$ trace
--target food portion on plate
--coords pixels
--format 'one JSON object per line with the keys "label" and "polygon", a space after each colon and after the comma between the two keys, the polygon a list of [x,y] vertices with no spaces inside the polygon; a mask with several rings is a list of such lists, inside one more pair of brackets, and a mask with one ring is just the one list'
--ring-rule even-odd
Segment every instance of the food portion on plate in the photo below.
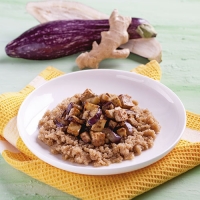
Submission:
{"label": "food portion on plate", "polygon": [[142,151],[147,150],[153,146],[156,136],[160,131],[161,127],[159,123],[148,109],[143,109],[139,107],[137,101],[127,94],[115,95],[117,94],[104,93],[97,95],[91,89],[87,89],[82,93],[76,94],[73,96],[65,99],[53,109],[47,111],[39,122],[39,129],[38,138],[44,143],[49,146],[52,154],[61,154],[64,160],[86,165],[90,164],[96,167],[107,166],[113,163],[118,163],[124,160],[132,160],[136,155],[140,155]]}
{"label": "food portion on plate", "polygon": [[[102,69],[96,70],[84,70],[66,74],[51,80],[34,90],[23,102],[19,110],[17,118],[17,126],[23,142],[31,152],[41,160],[57,168],[75,173],[90,175],[107,175],[124,173],[140,169],[154,163],[162,158],[166,155],[173,149],[180,139],[183,133],[186,122],[185,110],[183,105],[179,98],[168,88],[157,81],[141,75],[120,70]],[[123,134],[117,133],[117,127],[110,130],[115,133],[114,136],[118,135],[122,138],[119,143],[111,142],[107,139],[107,131],[105,134],[105,141],[104,145],[94,147],[90,133],[92,126],[100,119],[107,119],[103,128],[110,128],[109,121],[112,121],[126,125],[121,128],[127,135],[123,138]],[[65,132],[70,123],[74,124],[78,121],[82,123],[81,115],[84,113],[84,106],[93,104],[97,106],[102,113],[100,115],[97,110],[86,118],[81,128],[70,127],[70,133]],[[123,111],[135,113],[133,122],[127,119],[124,122],[106,117],[105,111],[108,115],[110,110],[114,109],[114,111],[120,108]],[[135,105],[131,108],[123,108],[123,104],[120,106],[116,106],[115,97],[119,98],[120,95],[127,95],[133,97],[129,100]],[[76,99],[78,100],[87,88],[93,90],[89,93],[95,93],[94,97],[88,98],[89,103],[71,103],[77,94]],[[154,130],[153,121],[159,121],[159,130],[155,131],[155,135],[147,136],[145,141],[145,123],[151,128],[146,127],[147,129]],[[88,151],[97,153],[84,164],[85,160],[82,153],[85,151],[85,155],[89,155]],[[104,102],[112,102],[110,106],[115,105],[114,108],[106,108],[102,106],[106,103],[99,103],[104,95]],[[81,140],[81,132],[88,132],[91,141],[87,142],[83,135]],[[133,158],[129,157],[132,160],[125,160],[124,154],[128,155],[128,151],[132,154]],[[121,159],[114,163],[111,163],[110,158],[116,156]],[[152,146],[145,145],[146,139],[150,139]],[[103,160],[107,165],[98,165],[99,159]],[[139,143],[139,148],[133,149],[135,143]],[[65,151],[65,156],[62,152],[66,146],[69,149]],[[130,126],[134,132],[129,135]],[[80,115],[76,114],[73,110],[80,111]],[[142,139],[135,142],[133,137]],[[131,149],[126,152],[123,146]],[[141,155],[136,156],[140,151],[141,147]],[[44,140],[45,142],[41,141],[38,136]],[[80,129],[80,132],[72,132]],[[149,115],[152,119],[147,120]],[[93,116],[95,121],[90,120]],[[74,112],[73,117],[69,116]],[[87,122],[92,125],[87,126]],[[111,150],[115,151],[115,156]],[[91,108],[86,107],[88,111]],[[84,131],[84,127],[88,129]],[[127,143],[123,143],[126,139]],[[98,130],[97,132],[104,132]],[[89,136],[85,133],[86,137]]]}

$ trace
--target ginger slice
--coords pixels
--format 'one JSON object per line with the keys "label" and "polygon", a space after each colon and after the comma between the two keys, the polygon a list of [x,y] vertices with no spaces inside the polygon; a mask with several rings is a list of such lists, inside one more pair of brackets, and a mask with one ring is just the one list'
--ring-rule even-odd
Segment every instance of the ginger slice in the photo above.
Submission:
{"label": "ginger slice", "polygon": [[101,61],[107,58],[127,58],[130,53],[130,49],[126,49],[118,50],[117,48],[128,41],[129,37],[127,30],[131,22],[131,17],[124,17],[118,14],[118,11],[115,9],[112,13],[109,19],[110,28],[109,31],[107,31],[101,32],[101,43],[98,45],[96,41],[93,42],[93,46],[91,51],[80,54],[77,58],[76,61],[77,64],[80,69],[88,68],[92,68],[97,69]]}

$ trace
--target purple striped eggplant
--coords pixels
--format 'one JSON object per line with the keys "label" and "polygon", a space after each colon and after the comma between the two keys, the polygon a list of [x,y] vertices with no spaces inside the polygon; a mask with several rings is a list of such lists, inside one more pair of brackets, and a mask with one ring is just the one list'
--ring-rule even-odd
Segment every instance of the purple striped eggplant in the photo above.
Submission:
{"label": "purple striped eggplant", "polygon": [[[8,56],[12,57],[28,59],[37,60],[44,60],[53,59],[70,55],[89,50],[92,48],[93,41],[97,41],[98,44],[101,39],[101,31],[109,31],[109,22],[106,18],[105,20],[61,20],[53,21],[41,24],[34,27],[28,30],[18,37],[9,43],[5,48],[5,50]],[[139,18],[132,18],[132,22],[128,29],[129,39],[148,38],[156,37],[156,33],[154,29],[146,20]]]}

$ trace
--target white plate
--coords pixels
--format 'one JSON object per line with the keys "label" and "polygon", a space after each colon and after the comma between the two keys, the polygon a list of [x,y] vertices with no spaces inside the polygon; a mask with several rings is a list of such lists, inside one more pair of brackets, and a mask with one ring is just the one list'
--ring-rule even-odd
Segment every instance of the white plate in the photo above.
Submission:
{"label": "white plate", "polygon": [[[147,77],[133,73],[124,71],[104,69],[98,69],[96,70],[87,70],[70,73],[54,79],[43,85],[31,93],[22,104],[19,111],[17,120],[19,133],[23,141],[30,150],[40,159],[58,168],[72,172],[90,175],[107,175],[123,173],[139,169],[147,166],[159,160],[172,150],[180,139],[186,124],[186,116],[184,107],[180,100],[172,91],[162,84]],[[128,94],[132,96],[132,98],[138,101],[140,107],[149,109],[161,125],[161,131],[158,135],[152,148],[144,152],[130,161],[126,161],[108,166],[102,167],[85,166],[80,164],[73,164],[67,161],[62,160],[61,156],[53,155],[49,152],[49,147],[44,144],[37,139],[38,131],[38,123],[47,109],[52,109],[65,98],[72,96],[76,93],[82,93],[86,88],[90,88],[97,94],[108,92],[116,94]]]}

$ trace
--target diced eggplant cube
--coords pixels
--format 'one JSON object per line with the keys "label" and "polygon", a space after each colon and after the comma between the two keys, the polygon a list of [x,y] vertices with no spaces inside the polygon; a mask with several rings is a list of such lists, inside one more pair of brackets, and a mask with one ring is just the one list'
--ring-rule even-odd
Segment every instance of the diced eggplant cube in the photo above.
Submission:
{"label": "diced eggplant cube", "polygon": [[91,142],[91,138],[89,133],[88,132],[84,132],[80,134],[80,136],[84,143],[90,143]]}
{"label": "diced eggplant cube", "polygon": [[123,109],[118,109],[120,110],[115,110],[114,113],[114,117],[117,122],[121,122],[127,120],[128,118],[128,116],[125,110]]}
{"label": "diced eggplant cube", "polygon": [[124,128],[126,129],[127,135],[131,135],[134,131],[134,127],[128,122],[126,122],[128,121],[124,122]]}
{"label": "diced eggplant cube", "polygon": [[89,117],[93,117],[94,116],[101,111],[100,110],[99,108],[96,108],[92,110],[89,112]]}
{"label": "diced eggplant cube", "polygon": [[102,105],[102,111],[105,112],[106,110],[110,110],[115,108],[114,104],[110,101],[107,102]]}
{"label": "diced eggplant cube", "polygon": [[134,104],[133,104],[131,96],[127,95],[122,95],[124,94],[120,95],[119,94],[119,99],[120,99],[122,106],[122,108],[128,108],[128,109],[134,106]]}
{"label": "diced eggplant cube", "polygon": [[70,123],[67,129],[67,132],[75,136],[78,136],[79,134],[80,128],[81,130],[81,125],[75,122],[70,122]]}
{"label": "diced eggplant cube", "polygon": [[66,120],[71,122],[75,122],[79,124],[82,124],[86,121],[82,119],[80,119],[76,116],[74,115],[70,116],[68,116],[67,115]]}
{"label": "diced eggplant cube", "polygon": [[90,131],[90,133],[92,140],[92,144],[97,147],[105,144],[105,133],[101,132],[96,132]]}
{"label": "diced eggplant cube", "polygon": [[110,142],[115,143],[119,143],[121,140],[121,136],[120,136],[114,132],[114,131],[109,128],[105,128],[101,131],[106,134],[106,138],[108,138]]}
{"label": "diced eggplant cube", "polygon": [[103,119],[98,120],[93,126],[92,124],[91,130],[94,131],[102,131],[105,126],[107,120]]}
{"label": "diced eggplant cube", "polygon": [[100,120],[102,113],[101,109],[99,108],[97,109],[96,109],[92,111],[91,110],[89,114],[90,116],[90,117],[87,122],[86,124],[87,126],[91,126],[95,124],[96,122]]}

